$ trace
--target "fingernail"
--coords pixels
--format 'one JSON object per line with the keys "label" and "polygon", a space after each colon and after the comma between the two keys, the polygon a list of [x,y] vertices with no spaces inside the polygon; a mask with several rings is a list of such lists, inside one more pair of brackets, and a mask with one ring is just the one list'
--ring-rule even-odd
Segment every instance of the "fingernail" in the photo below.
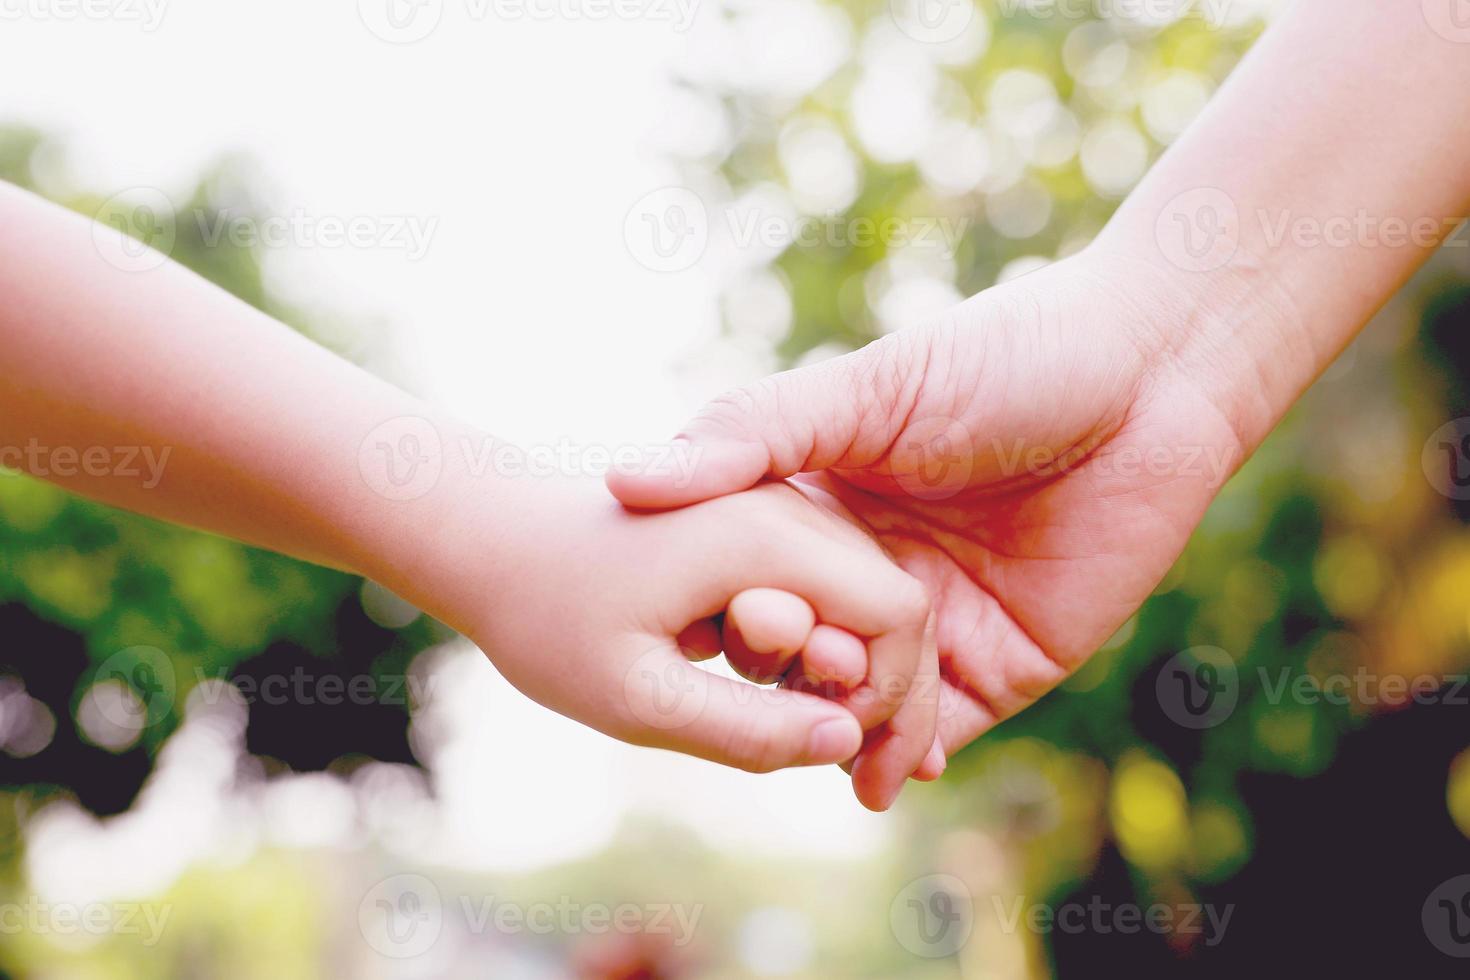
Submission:
{"label": "fingernail", "polygon": [[812,764],[834,763],[844,761],[856,753],[861,744],[862,732],[854,718],[829,718],[815,725],[809,733],[804,760]]}
{"label": "fingernail", "polygon": [[922,762],[910,778],[923,782],[931,782],[937,780],[943,773],[947,765],[947,761],[942,750],[936,743],[931,748]]}
{"label": "fingernail", "polygon": [[931,748],[926,760],[926,765],[936,778],[946,770],[947,766],[947,760],[943,750],[940,745],[936,742]]}
{"label": "fingernail", "polygon": [[892,808],[903,788],[903,783],[901,783],[893,788],[884,800],[882,810],[886,811]]}

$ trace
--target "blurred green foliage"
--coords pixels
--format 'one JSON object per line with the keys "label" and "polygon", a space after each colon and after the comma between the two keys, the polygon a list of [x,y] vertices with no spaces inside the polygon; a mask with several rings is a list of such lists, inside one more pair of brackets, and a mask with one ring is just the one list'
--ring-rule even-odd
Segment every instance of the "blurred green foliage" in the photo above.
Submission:
{"label": "blurred green foliage", "polygon": [[[44,620],[81,635],[93,664],[105,661],[130,678],[136,666],[126,652],[139,647],[164,651],[177,680],[172,706],[141,732],[144,746],[154,752],[176,728],[189,691],[200,678],[226,677],[243,660],[283,641],[327,660],[339,657],[337,615],[343,602],[355,602],[361,579],[210,535],[95,504],[21,473],[0,471],[0,603],[19,603]],[[265,281],[262,248],[204,239],[222,209],[258,221],[268,213],[254,189],[261,175],[249,160],[228,157],[214,165],[185,192],[172,196],[181,214],[202,216],[202,220],[175,220],[173,215],[152,216],[170,229],[167,253],[175,260],[266,313],[311,334],[304,315],[274,298]],[[36,161],[55,159],[66,150],[32,128],[0,128],[0,179],[43,193],[48,187]],[[401,673],[409,659],[434,633],[422,619],[401,631],[399,643],[378,667]],[[85,216],[107,221],[116,205],[94,194],[63,194],[58,202]],[[84,672],[75,699],[97,677]]]}
{"label": "blurred green foliage", "polygon": [[[1470,666],[1470,533],[1419,472],[1422,438],[1463,405],[1466,373],[1450,351],[1420,338],[1421,319],[1465,306],[1467,269],[1441,256],[1378,320],[1221,495],[1175,569],[1135,617],[1063,688],[961,753],[939,784],[910,791],[898,854],[875,868],[727,861],[666,828],[630,832],[608,853],[526,881],[466,882],[463,888],[619,902],[642,885],[651,896],[713,902],[698,974],[745,976],[728,963],[741,909],[773,901],[812,912],[819,976],[1044,975],[1049,955],[1037,937],[986,934],[952,962],[921,963],[893,943],[888,900],[916,875],[939,869],[958,874],[977,897],[1018,894],[1054,902],[1094,874],[1109,848],[1123,856],[1139,896],[1197,896],[1238,876],[1251,864],[1258,828],[1240,785],[1260,773],[1306,778],[1331,770],[1343,739],[1401,703],[1281,697],[1270,688],[1281,678],[1317,681],[1368,669],[1380,674],[1445,676]],[[685,161],[693,187],[722,179],[733,194],[773,184],[800,198],[780,143],[798,124],[835,132],[858,169],[853,195],[822,221],[952,218],[965,227],[954,254],[938,264],[958,295],[971,295],[1027,264],[1066,255],[1094,236],[1128,188],[1110,181],[1135,144],[1156,158],[1201,98],[1217,86],[1263,26],[1256,16],[1219,28],[1191,16],[1160,28],[1093,16],[1032,17],[991,3],[981,8],[986,37],[968,54],[908,45],[896,30],[889,0],[843,0],[853,48],[830,78],[795,97],[748,86],[689,82],[730,120],[734,141],[715,155]],[[139,643],[167,650],[182,678],[220,670],[283,638],[329,658],[333,615],[360,585],[350,577],[87,503],[25,477],[0,478],[0,596],[83,635],[94,661]],[[171,891],[190,927],[168,934],[170,962],[189,962],[190,941],[239,964],[230,975],[313,975],[303,964],[332,959],[341,935],[315,928],[314,910],[352,889],[268,855],[234,871],[192,870]],[[864,344],[882,332],[878,310],[901,257],[882,242],[826,241],[785,249],[772,269],[791,301],[790,327],[777,342],[783,361]],[[853,93],[889,48],[931,64],[937,117],[972,131],[986,158],[972,186],[957,191],[925,178],[920,147],[899,159],[875,158],[854,120]],[[1160,670],[1175,654],[1205,645],[1227,651],[1239,679],[1238,706],[1216,725],[1190,730],[1169,716],[1156,692]],[[172,256],[261,309],[306,330],[305,317],[272,299],[255,251],[200,242],[183,223]],[[36,161],[57,150],[33,130],[0,131],[0,179],[41,187]],[[178,199],[207,210],[251,183],[248,165],[226,160]],[[151,976],[149,961],[114,939],[94,976]],[[1470,835],[1470,761],[1444,776],[1444,800]],[[279,944],[263,956],[230,924],[238,914]],[[240,890],[293,897],[245,909],[222,899]],[[54,951],[38,940],[17,956],[31,965],[50,962]],[[402,654],[422,646],[430,628],[421,622],[402,634]],[[1017,187],[1024,206],[1045,211],[1039,223],[1013,220]],[[64,203],[95,216],[104,202],[81,194]],[[155,748],[173,726],[147,730]]]}
{"label": "blurred green foliage", "polygon": [[[970,746],[920,801],[932,834],[920,835],[918,865],[949,866],[940,849],[948,828],[981,827],[1023,858],[1008,886],[1041,901],[1057,901],[1094,872],[1104,846],[1116,846],[1130,863],[1140,896],[1192,894],[1229,880],[1251,861],[1256,828],[1239,787],[1251,774],[1318,775],[1332,767],[1341,740],[1376,717],[1411,705],[1412,698],[1374,689],[1345,699],[1284,694],[1359,676],[1452,681],[1470,665],[1470,534],[1420,473],[1422,439],[1465,405],[1463,340],[1426,344],[1420,322],[1464,305],[1466,269],[1456,254],[1438,258],[1377,321],[1224,491],[1179,563],[1148,603],[1085,668],[1040,704]],[[949,220],[967,228],[949,262],[919,261],[920,274],[949,277],[962,297],[1081,247],[1097,233],[1138,175],[1125,164],[1134,140],[1156,159],[1265,26],[1254,5],[1227,5],[1249,15],[1221,26],[1188,15],[1162,28],[1099,15],[1107,5],[1034,5],[1052,16],[1027,16],[1025,4],[987,3],[978,42],[954,30],[939,44],[911,43],[887,0],[841,0],[853,29],[852,54],[832,76],[798,99],[695,81],[693,87],[722,104],[739,137],[724,158],[688,160],[691,186],[706,186],[715,173],[735,199],[757,187],[777,185],[799,211],[813,184],[782,143],[807,127],[838,135],[859,176],[850,204],[816,216],[838,226],[866,219]],[[882,242],[793,243],[773,265],[791,301],[791,325],[778,350],[787,363],[861,346],[885,332],[879,307],[909,255]],[[930,139],[949,125],[984,150],[969,187],[926,176],[926,146],[876,147],[857,101],[862,86],[890,58],[907,59],[910,73],[933,72]],[[1238,683],[1238,705],[1219,723],[1191,731],[1163,711],[1155,682],[1171,657],[1201,645],[1225,650]],[[1038,217],[1023,230],[999,208],[1023,187]],[[982,976],[1006,962],[1004,953],[972,949],[964,964]],[[1110,144],[1130,181],[1114,185]],[[1031,971],[1046,972],[1045,950],[1031,947]]]}

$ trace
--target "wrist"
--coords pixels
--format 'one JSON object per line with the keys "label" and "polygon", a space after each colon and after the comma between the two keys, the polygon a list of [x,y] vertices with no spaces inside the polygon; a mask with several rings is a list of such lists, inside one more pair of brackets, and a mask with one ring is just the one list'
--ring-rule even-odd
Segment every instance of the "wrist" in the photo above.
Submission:
{"label": "wrist", "polygon": [[351,521],[355,571],[379,583],[460,632],[473,633],[506,588],[524,550],[517,543],[532,532],[529,518],[536,510],[521,482],[500,475],[490,461],[497,445],[489,435],[455,420],[426,411],[422,416],[398,416],[377,425],[363,441],[359,459],[361,475],[369,491],[370,507]]}
{"label": "wrist", "polygon": [[1281,271],[1271,262],[1238,247],[1224,262],[1190,266],[1159,241],[1151,221],[1147,230],[1116,220],[1077,259],[1124,304],[1122,320],[1146,361],[1152,382],[1184,385],[1207,398],[1233,430],[1245,453],[1253,452],[1326,362],[1311,346],[1309,332],[1301,328],[1302,312],[1281,283]]}

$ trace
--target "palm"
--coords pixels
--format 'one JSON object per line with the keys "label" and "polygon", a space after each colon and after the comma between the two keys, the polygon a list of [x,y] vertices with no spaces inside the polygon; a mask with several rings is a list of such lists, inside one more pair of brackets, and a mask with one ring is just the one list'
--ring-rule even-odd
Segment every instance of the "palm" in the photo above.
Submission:
{"label": "palm", "polygon": [[892,422],[863,425],[838,467],[800,478],[828,489],[934,595],[942,670],[941,729],[947,751],[961,747],[993,724],[1032,703],[1085,660],[1146,598],[1177,557],[1219,485],[1239,461],[1232,430],[1204,397],[1179,384],[1150,377],[1139,348],[1105,318],[1113,314],[1096,304],[1071,306],[1087,315],[1067,314],[1065,283],[1040,275],[974,298],[943,324],[906,335],[886,353],[903,375],[911,374],[915,357],[925,366],[923,381],[885,407]]}
{"label": "palm", "polygon": [[934,597],[941,676],[939,711],[944,747],[950,752],[1040,697],[1089,656],[1137,609],[1175,560],[1222,482],[1240,462],[1240,438],[1203,389],[1168,351],[1190,331],[1186,313],[1147,295],[1125,294],[1112,284],[1138,281],[1103,257],[1077,256],[968,300],[937,323],[891,336],[851,355],[768,379],[712,401],[683,433],[706,455],[685,484],[658,473],[609,476],[616,496],[633,507],[666,508],[741,490],[763,478],[796,476],[837,513],[871,532]]}

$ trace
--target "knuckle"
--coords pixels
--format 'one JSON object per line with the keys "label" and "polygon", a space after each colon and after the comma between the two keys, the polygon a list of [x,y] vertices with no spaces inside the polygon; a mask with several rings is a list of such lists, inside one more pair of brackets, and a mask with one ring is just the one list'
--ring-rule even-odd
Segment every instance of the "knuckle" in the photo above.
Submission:
{"label": "knuckle", "polygon": [[743,432],[752,425],[759,406],[758,397],[748,388],[734,388],[721,393],[704,405],[683,435],[688,435],[698,429],[713,429],[718,431]]}
{"label": "knuckle", "polygon": [[923,627],[931,612],[933,603],[928,590],[919,580],[905,573],[896,579],[891,590],[893,611],[895,616],[903,625]]}

